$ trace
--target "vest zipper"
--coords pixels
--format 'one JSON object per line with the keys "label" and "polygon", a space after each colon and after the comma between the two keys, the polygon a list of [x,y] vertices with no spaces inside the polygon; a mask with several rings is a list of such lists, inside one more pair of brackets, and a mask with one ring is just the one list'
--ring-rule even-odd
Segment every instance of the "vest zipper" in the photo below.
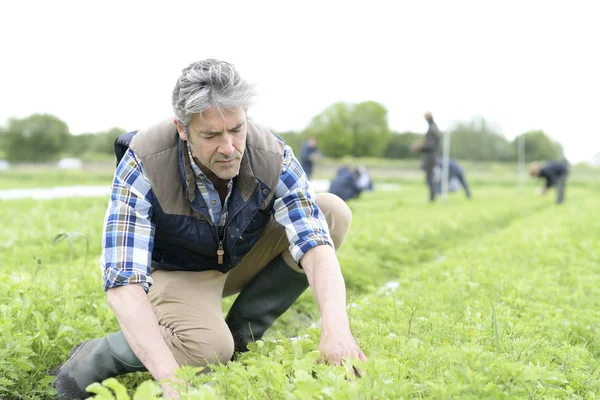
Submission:
{"label": "vest zipper", "polygon": [[218,264],[222,264],[223,262],[224,251],[223,248],[223,241],[221,240],[220,239],[217,252],[218,260]]}
{"label": "vest zipper", "polygon": [[217,257],[218,255],[218,265],[223,264],[224,248],[223,244],[226,226],[224,227],[218,227],[217,230],[219,243],[218,244]]}

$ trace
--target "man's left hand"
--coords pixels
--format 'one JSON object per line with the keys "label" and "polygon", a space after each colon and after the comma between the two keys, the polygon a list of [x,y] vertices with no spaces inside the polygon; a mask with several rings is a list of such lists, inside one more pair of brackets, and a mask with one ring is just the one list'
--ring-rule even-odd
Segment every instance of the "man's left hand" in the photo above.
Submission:
{"label": "man's left hand", "polygon": [[[321,312],[321,338],[319,346],[320,357],[319,361],[332,365],[341,365],[343,360],[358,359],[365,362],[367,358],[358,345],[351,332],[346,306],[346,298],[345,285],[341,271],[335,252],[331,246],[322,245],[311,248],[302,258],[302,263],[314,295]],[[360,376],[361,372],[354,368],[354,374]]]}
{"label": "man's left hand", "polygon": [[[321,355],[319,361],[321,362],[325,362],[330,365],[342,365],[342,360],[358,359],[362,361],[367,361],[367,357],[361,349],[350,332],[342,333],[338,332],[334,333],[330,333],[323,331],[321,337],[319,348]],[[355,373],[360,376],[360,372],[355,367]]]}

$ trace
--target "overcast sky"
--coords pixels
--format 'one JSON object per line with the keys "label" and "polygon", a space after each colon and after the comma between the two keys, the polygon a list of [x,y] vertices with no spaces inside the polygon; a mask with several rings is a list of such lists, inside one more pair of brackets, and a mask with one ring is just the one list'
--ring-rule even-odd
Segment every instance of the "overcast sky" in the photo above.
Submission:
{"label": "overcast sky", "polygon": [[389,109],[389,125],[394,130],[425,131],[423,112],[430,109],[444,130],[454,122],[480,115],[495,123],[509,139],[529,129],[542,129],[563,144],[570,161],[588,160],[600,150],[600,132],[597,117],[600,106],[600,1],[505,1],[323,1],[177,1],[163,2],[115,0],[91,1],[44,1],[0,0],[0,122],[37,112],[52,113],[66,121],[73,133],[101,131],[114,126],[137,130],[170,115],[170,93],[179,74],[190,62],[210,57],[226,60],[236,65],[244,77],[258,84],[258,103],[250,112],[253,119],[278,131],[303,129],[315,115],[334,102],[379,101]]}

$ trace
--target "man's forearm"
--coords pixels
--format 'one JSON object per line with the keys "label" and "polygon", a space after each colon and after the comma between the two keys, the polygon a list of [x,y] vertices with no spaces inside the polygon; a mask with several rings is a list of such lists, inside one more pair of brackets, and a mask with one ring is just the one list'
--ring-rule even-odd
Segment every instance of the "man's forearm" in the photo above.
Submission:
{"label": "man's forearm", "polygon": [[349,329],[349,323],[346,310],[346,293],[345,284],[337,258],[332,247],[325,245],[321,245],[311,249],[301,258],[301,263],[306,273],[315,298],[321,312],[322,320],[322,328],[323,334],[328,334],[329,332]]}
{"label": "man's forearm", "polygon": [[170,350],[162,337],[154,310],[143,288],[135,284],[107,290],[108,301],[115,314],[127,341],[136,355],[157,381],[172,377],[179,366]]}
{"label": "man's forearm", "polygon": [[433,137],[426,135],[420,150],[423,152],[429,152],[436,148],[437,146],[437,142],[434,137]]}

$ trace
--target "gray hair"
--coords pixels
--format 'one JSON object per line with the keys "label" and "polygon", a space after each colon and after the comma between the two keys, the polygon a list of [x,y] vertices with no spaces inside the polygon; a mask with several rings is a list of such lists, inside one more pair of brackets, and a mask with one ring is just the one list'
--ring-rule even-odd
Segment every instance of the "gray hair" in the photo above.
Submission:
{"label": "gray hair", "polygon": [[214,59],[207,59],[192,63],[182,71],[181,75],[178,79],[172,94],[172,105],[175,116],[187,129],[194,113],[201,114],[213,105],[220,109],[233,109],[242,107],[247,110],[256,94],[254,85],[242,79],[232,64]]}

